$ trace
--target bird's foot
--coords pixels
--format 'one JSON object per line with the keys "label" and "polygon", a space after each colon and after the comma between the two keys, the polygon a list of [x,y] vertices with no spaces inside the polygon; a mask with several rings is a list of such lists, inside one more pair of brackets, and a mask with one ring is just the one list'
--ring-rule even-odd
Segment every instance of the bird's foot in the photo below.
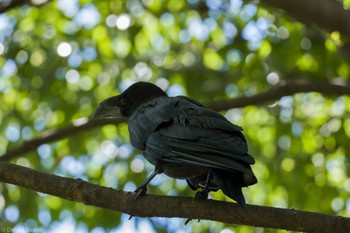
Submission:
{"label": "bird's foot", "polygon": [[147,187],[141,186],[137,188],[134,192],[136,195],[135,199],[140,196],[142,196],[146,194],[147,192]]}
{"label": "bird's foot", "polygon": [[205,200],[208,198],[208,191],[204,190],[202,191],[197,192],[194,198],[194,199]]}
{"label": "bird's foot", "polygon": [[[206,190],[201,191],[197,192],[194,198],[196,200],[206,200],[208,197],[208,191]],[[193,219],[188,219],[185,221],[185,225],[186,225]],[[198,222],[200,222],[200,219],[198,219]]]}
{"label": "bird's foot", "polygon": [[[141,186],[137,188],[134,192],[136,195],[135,194],[135,199],[139,197],[140,196],[142,196],[146,194],[147,190],[147,188],[143,186]],[[131,214],[128,220],[131,220],[133,216]]]}
{"label": "bird's foot", "polygon": [[[194,219],[187,219],[184,224],[186,225],[191,221]],[[200,219],[198,219],[198,222],[200,222]]]}

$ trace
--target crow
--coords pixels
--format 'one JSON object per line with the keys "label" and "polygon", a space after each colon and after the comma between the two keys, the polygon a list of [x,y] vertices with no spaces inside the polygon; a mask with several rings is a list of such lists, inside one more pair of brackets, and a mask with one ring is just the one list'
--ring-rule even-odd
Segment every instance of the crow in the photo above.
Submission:
{"label": "crow", "polygon": [[138,81],[125,90],[122,94],[105,99],[96,108],[93,117],[94,119],[105,118],[112,118],[120,116],[128,117],[128,126],[131,144],[136,148],[143,151],[144,157],[155,166],[155,170],[135,191],[139,196],[146,193],[148,183],[158,174],[163,173],[173,178],[186,180],[192,190],[201,189],[194,198],[206,199],[210,191],[222,190],[224,194],[236,201],[246,212],[247,208],[246,202],[241,190],[242,187],[246,187],[257,183],[257,179],[250,166],[256,162],[248,152],[247,142],[242,132],[242,128],[230,122],[223,116],[216,112],[206,108],[196,101],[185,96],[169,97],[162,89],[151,83]]}

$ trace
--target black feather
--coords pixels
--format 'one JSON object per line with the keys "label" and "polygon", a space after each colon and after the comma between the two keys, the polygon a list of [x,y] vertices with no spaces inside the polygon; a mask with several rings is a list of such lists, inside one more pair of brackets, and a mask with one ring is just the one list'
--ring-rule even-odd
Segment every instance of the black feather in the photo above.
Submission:
{"label": "black feather", "polygon": [[95,116],[110,116],[103,107],[107,106],[117,112],[115,108],[119,108],[122,114],[129,117],[128,124],[131,142],[134,147],[144,151],[145,158],[155,166],[157,173],[162,172],[172,177],[186,180],[192,189],[202,188],[207,191],[217,191],[220,187],[226,195],[235,200],[246,210],[246,203],[241,188],[250,185],[255,184],[257,180],[250,166],[255,162],[254,158],[248,154],[247,142],[240,127],[233,124],[217,112],[207,109],[197,102],[187,97],[169,97],[158,87],[150,83],[140,82],[133,85],[119,96],[108,99],[108,103],[101,103]]}
{"label": "black feather", "polygon": [[[135,147],[145,151],[145,158],[155,165],[161,161],[162,163],[179,164],[186,164],[200,167],[215,168],[214,173],[214,180],[221,188],[225,194],[238,202],[241,206],[245,208],[245,201],[240,188],[246,186],[256,183],[256,179],[251,169],[250,165],[255,162],[253,157],[248,154],[248,149],[246,140],[240,127],[231,123],[221,115],[211,110],[205,108],[186,97],[158,97],[142,105],[129,117],[129,129],[132,143]],[[171,173],[174,178],[184,178],[182,173],[176,174],[165,170],[165,173]],[[243,173],[254,181],[246,184],[243,178]],[[187,177],[188,181],[203,174],[193,174],[192,177]]]}

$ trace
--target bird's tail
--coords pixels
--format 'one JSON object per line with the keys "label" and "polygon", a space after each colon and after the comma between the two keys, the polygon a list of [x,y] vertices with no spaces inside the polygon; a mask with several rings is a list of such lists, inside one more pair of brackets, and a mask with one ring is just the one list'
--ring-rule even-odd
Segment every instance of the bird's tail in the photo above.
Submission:
{"label": "bird's tail", "polygon": [[219,169],[213,169],[213,174],[215,182],[219,185],[224,194],[236,201],[242,208],[246,213],[248,211],[245,199],[243,194],[241,190],[242,187],[247,186],[242,183],[244,182],[242,179],[242,174],[238,172],[237,173],[233,172],[231,172]]}

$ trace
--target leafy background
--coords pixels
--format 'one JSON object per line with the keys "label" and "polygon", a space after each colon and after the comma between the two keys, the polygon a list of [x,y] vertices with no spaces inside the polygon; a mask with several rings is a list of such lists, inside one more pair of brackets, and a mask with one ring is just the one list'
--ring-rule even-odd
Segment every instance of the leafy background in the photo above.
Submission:
{"label": "leafy background", "polygon": [[[0,155],[20,145],[23,141],[38,137],[48,130],[61,128],[81,118],[90,118],[96,105],[105,98],[120,93],[132,83],[140,80],[154,82],[172,95],[187,95],[203,103],[242,96],[248,97],[265,91],[287,80],[330,81],[341,78],[347,80],[350,74],[349,55],[346,51],[345,41],[338,32],[327,33],[318,28],[298,22],[280,11],[240,0],[186,0],[130,0],[126,1],[58,0],[45,3],[39,7],[24,5],[0,15],[0,128]],[[349,174],[350,100],[348,96],[329,98],[313,92],[286,96],[275,102],[222,111],[229,120],[243,127],[256,163],[253,168],[260,182],[244,191],[247,201],[252,204],[297,209],[350,217],[350,179]],[[272,230],[204,221],[192,221],[185,227],[183,219],[135,218],[129,221],[127,215],[72,202],[7,184],[0,184],[0,230],[7,226],[25,232],[37,228],[45,232],[132,232],[142,229],[142,232],[271,232]],[[127,124],[116,125],[110,125],[76,134],[56,142],[42,145],[34,152],[27,153],[11,162],[45,172],[83,179],[98,184],[132,192],[154,168],[129,144]],[[149,193],[168,195],[195,196],[184,181],[174,180],[161,174],[150,184]],[[220,192],[210,194],[213,199],[231,201]],[[348,6],[350,1],[343,1],[344,6]]]}

